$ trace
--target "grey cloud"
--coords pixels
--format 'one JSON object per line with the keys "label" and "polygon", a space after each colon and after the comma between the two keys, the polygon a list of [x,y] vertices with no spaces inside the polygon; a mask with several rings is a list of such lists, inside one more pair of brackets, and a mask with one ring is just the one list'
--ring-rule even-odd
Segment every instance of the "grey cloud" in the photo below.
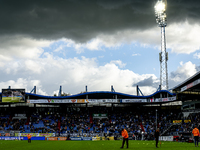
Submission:
{"label": "grey cloud", "polygon": [[183,72],[176,71],[174,71],[170,73],[170,78],[180,78],[184,80],[185,79],[189,77],[187,75],[182,73]]}
{"label": "grey cloud", "polygon": [[[169,74],[169,80],[168,81],[170,90],[172,88],[173,88],[179,84],[187,79],[189,77],[187,75],[183,73],[178,71],[178,70],[174,71]],[[176,78],[177,78],[180,80],[172,80]]]}
{"label": "grey cloud", "polygon": [[152,77],[150,77],[148,78],[143,80],[135,84],[133,84],[133,86],[137,86],[138,84],[139,88],[141,86],[151,86],[156,88],[157,86],[158,88],[158,85],[154,83],[154,81]]}
{"label": "grey cloud", "polygon": [[196,66],[197,73],[199,70],[200,72],[200,66]]}
{"label": "grey cloud", "polygon": [[173,80],[169,79],[168,81],[169,89],[172,89],[180,83],[182,82],[177,82]]}
{"label": "grey cloud", "polygon": [[[0,26],[0,35],[14,35],[18,34],[30,36],[34,38],[47,39],[56,39],[64,37],[67,38],[72,39],[78,42],[85,42],[101,34],[111,34],[117,31],[128,29],[142,30],[156,26],[154,14],[154,5],[156,0],[151,1],[149,0],[101,0],[45,0],[18,0],[20,1],[12,0],[0,0],[0,17],[1,21]],[[200,9],[198,8],[200,5],[200,1],[195,0],[191,1],[185,0],[168,0],[168,23],[185,21],[186,18],[192,21],[199,20]]]}

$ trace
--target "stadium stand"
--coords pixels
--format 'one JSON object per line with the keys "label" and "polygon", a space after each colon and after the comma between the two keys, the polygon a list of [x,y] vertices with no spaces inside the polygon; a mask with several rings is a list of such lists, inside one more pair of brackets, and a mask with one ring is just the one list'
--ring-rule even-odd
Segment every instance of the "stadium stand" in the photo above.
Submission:
{"label": "stadium stand", "polygon": [[[21,133],[47,133],[66,134],[70,136],[89,136],[93,134],[115,136],[119,136],[122,128],[126,128],[130,135],[135,138],[139,140],[145,139],[146,140],[150,140],[154,139],[154,135],[156,123],[155,111],[151,110],[151,108],[141,111],[140,109],[135,109],[134,111],[131,109],[125,109],[123,108],[112,111],[104,107],[104,108],[87,109],[83,108],[79,111],[74,110],[55,114],[51,112],[44,112],[40,113],[32,112],[32,116],[25,118],[18,118],[14,117],[16,114],[5,115],[1,113],[0,122],[0,130],[2,133],[6,131],[18,131]],[[166,135],[179,135],[179,132],[191,132],[194,124],[190,123],[177,124],[173,125],[173,120],[180,120],[182,117],[182,115],[178,115],[177,111],[179,112],[180,110],[176,110],[166,111],[160,110],[161,113],[159,114],[158,119],[160,131]],[[107,113],[107,118],[94,118],[90,116],[94,113]],[[187,119],[189,119],[193,122],[199,119],[200,114],[190,114]],[[28,116],[30,112],[28,113],[24,116]]]}
{"label": "stadium stand", "polygon": [[148,96],[137,96],[116,92],[114,91],[86,92],[74,95],[66,96],[44,96],[31,93],[25,93],[26,102],[21,103],[17,102],[13,103],[5,102],[0,103],[0,135],[3,136],[8,135],[13,136],[17,133],[35,133],[35,135],[39,135],[41,133],[52,133],[51,136],[58,137],[62,136],[67,138],[74,137],[92,137],[97,136],[106,137],[114,136],[115,139],[119,139],[122,128],[126,128],[131,139],[142,140],[154,140],[154,134],[156,127],[160,127],[160,132],[162,136],[167,136],[180,137],[182,138],[173,138],[176,140],[184,139],[186,141],[185,135],[190,136],[192,130],[196,124],[199,125],[200,111],[200,104],[199,100],[200,90],[200,72],[188,79],[181,84],[172,89],[173,93],[165,90],[160,90]]}

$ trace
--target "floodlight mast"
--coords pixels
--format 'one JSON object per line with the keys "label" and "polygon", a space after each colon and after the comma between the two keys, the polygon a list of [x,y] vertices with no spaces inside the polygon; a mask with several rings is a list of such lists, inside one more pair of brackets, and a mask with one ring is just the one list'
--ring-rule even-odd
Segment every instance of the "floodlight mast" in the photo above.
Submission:
{"label": "floodlight mast", "polygon": [[161,90],[168,90],[168,72],[167,68],[168,54],[166,51],[166,46],[165,29],[166,25],[167,27],[167,23],[166,6],[166,0],[165,1],[164,3],[164,0],[158,0],[155,6],[155,10],[156,22],[157,22],[159,27],[161,27],[161,52],[159,53],[160,69],[160,84]]}

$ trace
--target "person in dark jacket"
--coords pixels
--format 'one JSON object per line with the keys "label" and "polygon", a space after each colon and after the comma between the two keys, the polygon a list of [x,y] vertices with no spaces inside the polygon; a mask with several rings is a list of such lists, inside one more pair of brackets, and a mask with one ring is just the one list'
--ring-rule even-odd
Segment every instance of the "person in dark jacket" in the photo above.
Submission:
{"label": "person in dark jacket", "polygon": [[158,127],[155,133],[156,146],[157,149],[158,147],[159,135],[160,135],[159,130],[159,129]]}

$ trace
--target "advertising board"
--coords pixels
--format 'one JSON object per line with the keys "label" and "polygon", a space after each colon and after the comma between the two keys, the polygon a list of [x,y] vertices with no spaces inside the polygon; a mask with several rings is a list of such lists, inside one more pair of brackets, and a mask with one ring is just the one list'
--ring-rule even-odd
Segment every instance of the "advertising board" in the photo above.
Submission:
{"label": "advertising board", "polygon": [[23,140],[25,138],[23,137],[14,137],[6,136],[2,136],[4,137],[0,137],[0,140]]}
{"label": "advertising board", "polygon": [[[51,137],[55,136],[55,133],[29,133],[32,137]],[[15,136],[20,136],[27,137],[28,133],[19,133],[15,133]]]}
{"label": "advertising board", "polygon": [[182,120],[173,120],[173,124],[177,124],[182,123]]}

